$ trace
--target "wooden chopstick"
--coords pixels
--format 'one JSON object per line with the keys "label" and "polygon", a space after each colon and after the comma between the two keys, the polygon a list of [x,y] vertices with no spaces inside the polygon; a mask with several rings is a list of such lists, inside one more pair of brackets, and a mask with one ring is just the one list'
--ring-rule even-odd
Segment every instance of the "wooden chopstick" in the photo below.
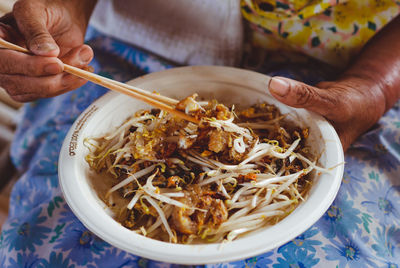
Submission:
{"label": "wooden chopstick", "polygon": [[180,102],[179,101],[175,99],[167,97],[167,96],[160,95],[156,93],[152,93],[137,87],[114,80],[105,77],[101,77],[104,79],[115,84],[126,88],[141,94],[145,95],[149,97],[160,101],[166,104],[175,106],[176,105]]}
{"label": "wooden chopstick", "polygon": [[[127,85],[123,83],[89,72],[70,65],[64,63],[64,71],[107,88],[114,91],[133,97],[146,103],[152,106],[168,112],[178,117],[197,124],[200,121],[193,117],[182,112],[177,110],[169,105],[176,105],[178,101],[161,95],[155,94],[133,86]],[[0,38],[0,45],[1,47],[25,53],[31,53],[29,50],[6,41]]]}
{"label": "wooden chopstick", "polygon": [[[100,76],[98,76],[99,78],[107,80],[112,83],[116,84],[122,87],[125,87],[131,90],[147,96],[165,103],[166,104],[172,105],[176,105],[179,101],[168,97],[149,92],[140,88],[128,85],[108,78]],[[24,48],[6,41],[5,40],[0,38],[0,45],[1,45],[7,48],[15,50],[21,52],[30,54],[30,51]],[[64,66],[68,66],[70,65],[64,64]]]}
{"label": "wooden chopstick", "polygon": [[142,94],[138,92],[133,91],[129,88],[123,87],[115,83],[110,79],[105,79],[102,76],[88,72],[78,68],[65,64],[64,65],[64,71],[87,80],[117,92],[133,97],[146,103],[152,106],[168,112],[176,116],[194,123],[198,124],[199,120],[180,111],[179,111],[172,107],[164,103]]}

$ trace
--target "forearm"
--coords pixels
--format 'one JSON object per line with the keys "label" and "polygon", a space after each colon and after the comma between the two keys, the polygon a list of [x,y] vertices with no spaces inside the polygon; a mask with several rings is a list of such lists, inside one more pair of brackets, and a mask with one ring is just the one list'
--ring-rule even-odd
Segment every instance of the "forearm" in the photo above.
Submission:
{"label": "forearm", "polygon": [[342,76],[343,79],[351,79],[358,80],[365,86],[369,87],[369,92],[367,93],[372,95],[378,103],[384,103],[384,107],[382,107],[382,114],[393,106],[400,97],[400,16],[398,16],[380,32],[368,42],[358,57],[347,71]]}

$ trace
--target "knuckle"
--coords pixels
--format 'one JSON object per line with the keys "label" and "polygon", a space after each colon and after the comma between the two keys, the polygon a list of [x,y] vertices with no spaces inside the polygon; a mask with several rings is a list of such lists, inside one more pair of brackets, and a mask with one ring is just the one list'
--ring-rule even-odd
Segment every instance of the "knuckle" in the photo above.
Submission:
{"label": "knuckle", "polygon": [[3,58],[0,63],[0,72],[4,74],[11,74],[15,72],[13,72],[14,67],[8,59],[5,59]]}
{"label": "knuckle", "polygon": [[316,94],[314,90],[310,89],[310,87],[305,84],[301,83],[298,86],[297,84],[295,89],[296,99],[296,103],[299,105],[306,105],[310,103],[315,99],[316,99]]}
{"label": "knuckle", "polygon": [[29,74],[31,76],[40,76],[42,73],[42,68],[39,64],[39,66],[33,62],[31,61],[27,61],[24,67],[23,66],[24,72],[24,73]]}
{"label": "knuckle", "polygon": [[13,13],[15,13],[18,17],[18,14],[25,13],[26,11],[27,6],[29,6],[29,1],[25,0],[19,0],[17,1],[16,1],[13,7]]}
{"label": "knuckle", "polygon": [[14,80],[9,78],[7,75],[1,75],[0,78],[0,86],[1,86],[7,91],[9,95],[16,95],[18,92],[18,87]]}
{"label": "knuckle", "polygon": [[56,75],[55,77],[47,78],[46,79],[41,85],[40,91],[40,97],[45,98],[53,96],[58,92],[63,90],[64,88],[64,86],[62,82],[62,75]]}
{"label": "knuckle", "polygon": [[35,23],[36,30],[37,29],[39,30],[32,32],[32,36],[31,34],[30,39],[31,45],[33,45],[39,41],[46,40],[48,39],[48,34],[42,30],[41,29],[39,23]]}
{"label": "knuckle", "polygon": [[12,54],[8,52],[2,53],[0,50],[0,74],[16,75],[15,74],[31,76],[40,76],[43,72],[43,65],[32,56],[22,56],[18,54]]}
{"label": "knuckle", "polygon": [[24,5],[25,0],[19,0],[15,2],[13,6],[13,10],[14,12],[18,12]]}
{"label": "knuckle", "polygon": [[54,82],[50,80],[49,82],[45,83],[42,84],[40,92],[41,92],[41,96],[45,97],[49,95],[54,91],[55,91],[56,87]]}
{"label": "knuckle", "polygon": [[32,58],[28,60],[23,68],[24,68],[24,73],[33,76],[40,76],[44,74],[44,69],[46,65],[46,61],[40,61],[36,60],[38,59]]}

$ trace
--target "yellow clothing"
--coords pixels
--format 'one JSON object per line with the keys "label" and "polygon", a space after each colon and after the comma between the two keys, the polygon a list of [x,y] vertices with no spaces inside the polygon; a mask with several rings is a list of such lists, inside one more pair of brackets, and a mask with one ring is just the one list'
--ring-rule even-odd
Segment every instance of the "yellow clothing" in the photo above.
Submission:
{"label": "yellow clothing", "polygon": [[263,0],[241,0],[242,13],[245,19],[249,21],[252,29],[251,43],[255,46],[262,47],[271,51],[298,51],[337,67],[344,67],[354,55],[356,55],[369,39],[400,13],[400,1],[387,0]]}

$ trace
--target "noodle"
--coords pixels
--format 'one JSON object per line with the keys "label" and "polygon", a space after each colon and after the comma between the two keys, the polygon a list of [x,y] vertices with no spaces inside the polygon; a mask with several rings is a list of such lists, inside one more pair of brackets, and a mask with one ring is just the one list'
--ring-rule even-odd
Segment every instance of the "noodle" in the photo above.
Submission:
{"label": "noodle", "polygon": [[[91,152],[85,157],[90,167],[98,173],[105,173],[113,178],[113,185],[102,198],[116,214],[115,218],[125,227],[151,238],[177,243],[194,243],[230,241],[241,235],[262,227],[274,224],[288,215],[303,200],[311,184],[310,172],[314,169],[325,172],[326,169],[316,166],[315,161],[310,159],[309,150],[305,142],[308,136],[308,129],[304,129],[288,124],[275,106],[262,103],[235,112],[214,100],[207,103],[196,101],[194,94],[178,103],[177,108],[199,119],[199,125],[184,121],[156,109],[138,111],[117,129],[101,137],[86,139],[85,144]],[[115,206],[113,196],[124,200],[123,205]]]}

